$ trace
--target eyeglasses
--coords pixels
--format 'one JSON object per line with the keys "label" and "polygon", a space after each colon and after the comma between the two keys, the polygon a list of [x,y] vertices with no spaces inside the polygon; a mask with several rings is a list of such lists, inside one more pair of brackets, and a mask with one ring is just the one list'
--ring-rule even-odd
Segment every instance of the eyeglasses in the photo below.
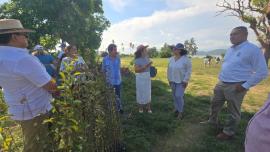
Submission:
{"label": "eyeglasses", "polygon": [[24,38],[28,38],[29,37],[27,33],[13,33],[16,35],[20,35],[26,37]]}

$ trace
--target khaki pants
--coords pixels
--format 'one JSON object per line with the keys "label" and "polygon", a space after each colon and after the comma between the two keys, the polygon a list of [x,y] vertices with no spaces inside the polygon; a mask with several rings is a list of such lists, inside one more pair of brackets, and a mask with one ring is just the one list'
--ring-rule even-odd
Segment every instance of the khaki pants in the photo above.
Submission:
{"label": "khaki pants", "polygon": [[38,116],[30,120],[22,121],[18,121],[22,128],[22,130],[24,138],[24,147],[23,152],[41,152],[46,151],[44,148],[44,143],[48,143],[48,130],[49,130],[47,122],[46,124],[42,124],[43,120],[47,119],[49,116],[49,114],[44,114],[39,116]]}
{"label": "khaki pants", "polygon": [[214,95],[212,99],[210,116],[209,121],[212,123],[217,123],[218,121],[218,115],[222,108],[226,100],[227,102],[227,106],[229,114],[228,119],[227,119],[224,127],[223,132],[228,135],[234,135],[238,124],[240,122],[241,116],[241,105],[244,97],[247,91],[239,92],[236,91],[236,87],[237,83],[226,83],[220,82],[215,86],[214,91]]}

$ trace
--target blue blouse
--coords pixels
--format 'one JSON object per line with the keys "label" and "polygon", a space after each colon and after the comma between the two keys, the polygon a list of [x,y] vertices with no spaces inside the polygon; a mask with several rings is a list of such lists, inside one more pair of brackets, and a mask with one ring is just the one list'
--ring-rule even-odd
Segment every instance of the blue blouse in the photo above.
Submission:
{"label": "blue blouse", "polygon": [[113,59],[114,58],[109,57],[109,55],[108,55],[103,58],[102,66],[102,70],[105,72],[107,81],[109,83],[112,85],[119,85],[121,82],[121,69],[120,71],[121,63],[120,58],[118,55],[117,57]]}

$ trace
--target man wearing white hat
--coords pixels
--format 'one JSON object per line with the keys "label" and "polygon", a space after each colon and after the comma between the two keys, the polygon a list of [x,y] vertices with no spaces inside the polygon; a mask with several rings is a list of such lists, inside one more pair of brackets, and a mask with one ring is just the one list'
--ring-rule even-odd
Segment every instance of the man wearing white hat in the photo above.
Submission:
{"label": "man wearing white hat", "polygon": [[50,103],[52,98],[50,92],[56,91],[56,87],[55,83],[51,77],[46,71],[45,67],[33,56],[29,54],[27,49],[28,43],[28,38],[27,33],[32,32],[32,30],[24,29],[20,21],[13,19],[0,19],[0,86],[2,86],[5,100],[8,106],[8,111],[12,119],[17,121],[21,125],[24,137],[24,152],[40,152],[44,151],[40,142],[44,141],[47,134],[48,128],[46,125],[42,124],[43,120],[47,118],[49,112],[52,107]]}

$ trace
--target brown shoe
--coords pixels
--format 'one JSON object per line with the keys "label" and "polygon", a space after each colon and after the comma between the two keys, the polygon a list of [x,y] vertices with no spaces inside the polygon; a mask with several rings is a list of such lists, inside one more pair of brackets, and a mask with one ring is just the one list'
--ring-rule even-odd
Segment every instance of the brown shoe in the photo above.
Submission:
{"label": "brown shoe", "polygon": [[177,118],[177,119],[182,120],[183,118],[183,114],[180,112],[179,111]]}
{"label": "brown shoe", "polygon": [[223,132],[219,133],[216,137],[217,139],[222,140],[229,140],[233,138],[233,135],[228,135]]}

